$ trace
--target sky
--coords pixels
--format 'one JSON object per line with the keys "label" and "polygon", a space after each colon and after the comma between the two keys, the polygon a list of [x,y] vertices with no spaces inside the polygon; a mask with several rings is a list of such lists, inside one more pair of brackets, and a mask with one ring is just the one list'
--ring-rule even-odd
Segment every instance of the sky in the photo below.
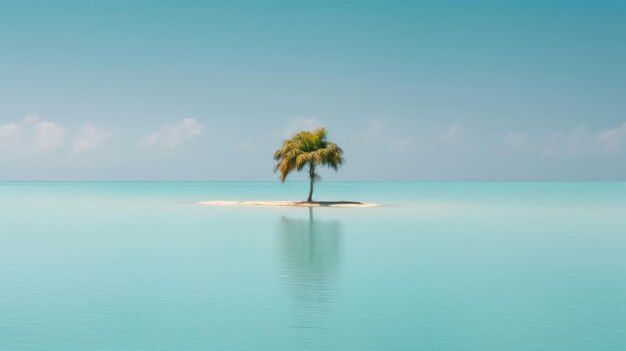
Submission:
{"label": "sky", "polygon": [[626,180],[626,1],[587,0],[341,1],[66,1],[0,0],[0,180],[274,180],[272,152],[295,131],[327,126],[329,137],[344,149],[346,162],[340,172],[321,171],[327,181],[528,181]]}

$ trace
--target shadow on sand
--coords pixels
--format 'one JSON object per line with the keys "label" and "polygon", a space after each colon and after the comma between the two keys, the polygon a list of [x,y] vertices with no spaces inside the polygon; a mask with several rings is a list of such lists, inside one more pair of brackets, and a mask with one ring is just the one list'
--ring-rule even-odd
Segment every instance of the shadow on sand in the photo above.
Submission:
{"label": "shadow on sand", "polygon": [[326,206],[347,205],[365,205],[365,204],[361,202],[347,201],[311,201],[313,202],[300,201],[295,203],[304,205],[309,204],[316,205],[322,207]]}

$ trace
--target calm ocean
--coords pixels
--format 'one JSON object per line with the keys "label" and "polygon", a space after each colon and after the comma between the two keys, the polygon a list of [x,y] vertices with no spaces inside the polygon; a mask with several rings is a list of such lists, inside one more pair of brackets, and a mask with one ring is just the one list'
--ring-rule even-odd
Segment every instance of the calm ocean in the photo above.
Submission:
{"label": "calm ocean", "polygon": [[194,200],[304,200],[308,189],[307,183],[237,182],[0,182],[0,351],[193,350],[561,350],[626,351],[626,183],[320,183],[315,192],[318,200],[352,200],[385,204],[376,208],[282,208],[216,207],[193,205]]}

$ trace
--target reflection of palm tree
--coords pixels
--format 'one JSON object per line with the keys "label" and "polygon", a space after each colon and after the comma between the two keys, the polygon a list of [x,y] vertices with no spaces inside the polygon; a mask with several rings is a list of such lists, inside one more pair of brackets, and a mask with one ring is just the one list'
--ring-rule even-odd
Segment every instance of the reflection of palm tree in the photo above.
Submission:
{"label": "reflection of palm tree", "polygon": [[285,285],[294,297],[293,311],[296,319],[294,327],[299,328],[326,329],[324,316],[328,314],[337,293],[335,286],[337,280],[341,262],[341,223],[336,220],[329,221],[315,220],[313,216],[313,209],[309,208],[309,220],[282,217],[278,220],[277,231],[280,254],[280,260],[281,272],[284,278]]}

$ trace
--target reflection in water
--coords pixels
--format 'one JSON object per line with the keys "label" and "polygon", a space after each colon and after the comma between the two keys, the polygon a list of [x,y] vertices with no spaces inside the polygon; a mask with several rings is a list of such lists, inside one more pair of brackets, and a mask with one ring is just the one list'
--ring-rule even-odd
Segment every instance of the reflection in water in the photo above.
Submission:
{"label": "reflection in water", "polygon": [[277,231],[280,255],[280,266],[285,285],[293,297],[292,310],[295,320],[292,327],[299,329],[299,340],[309,343],[318,338],[314,334],[326,330],[328,321],[327,316],[337,295],[336,286],[341,263],[342,240],[341,235],[341,223],[336,220],[316,220],[313,216],[313,209],[309,207],[309,219],[295,219],[282,216],[277,222]]}

